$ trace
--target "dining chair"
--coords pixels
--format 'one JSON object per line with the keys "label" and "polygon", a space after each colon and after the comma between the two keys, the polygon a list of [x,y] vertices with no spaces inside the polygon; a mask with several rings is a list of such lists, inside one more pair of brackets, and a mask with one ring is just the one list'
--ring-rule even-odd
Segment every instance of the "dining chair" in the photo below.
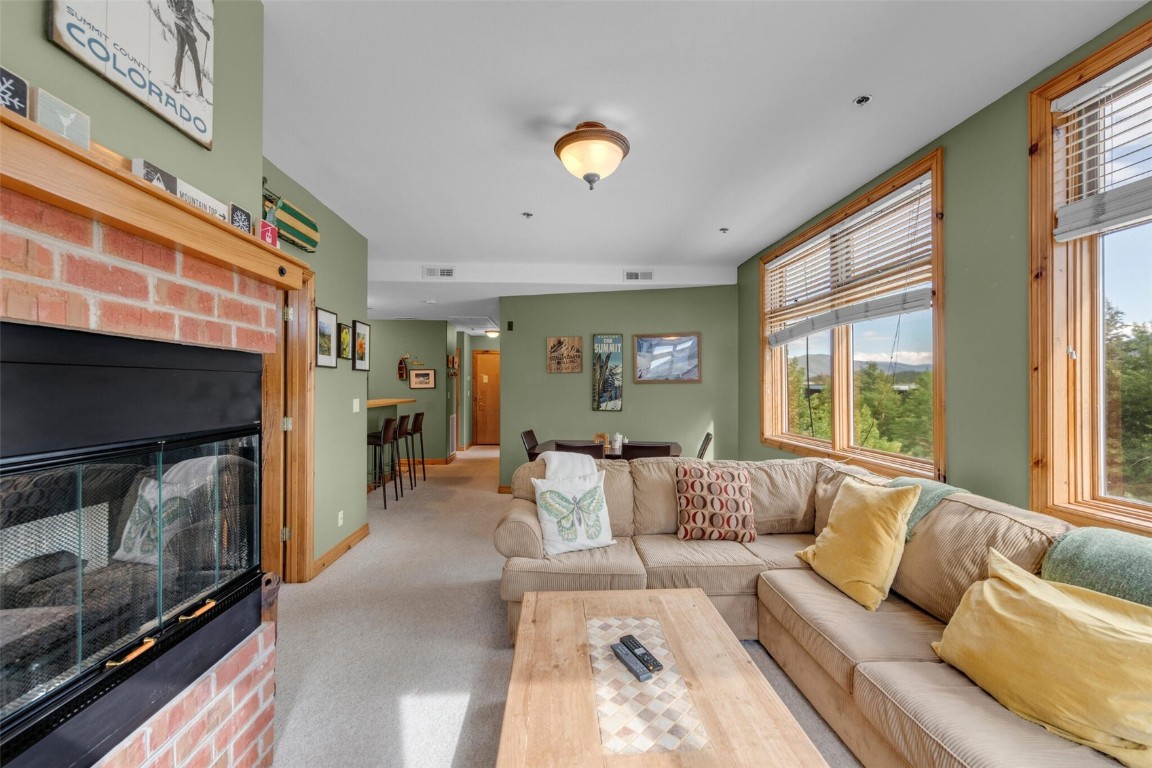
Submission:
{"label": "dining chair", "polygon": [[555,450],[562,452],[580,453],[588,455],[596,459],[604,459],[604,445],[600,443],[589,444],[585,443],[572,443],[561,441],[556,441],[555,446]]}
{"label": "dining chair", "polygon": [[666,457],[671,456],[671,443],[622,443],[621,458],[625,460],[648,457]]}
{"label": "dining chair", "polygon": [[698,459],[704,459],[707,450],[713,438],[712,432],[706,432],[699,449],[697,456]]}
{"label": "dining chair", "polygon": [[419,435],[420,447],[420,460],[422,480],[426,481],[426,476],[425,455],[422,426],[423,426],[424,412],[417,412],[413,417],[409,431],[413,444],[413,449],[415,446],[415,437]]}
{"label": "dining chair", "polygon": [[534,430],[529,429],[522,432],[521,436],[529,461],[534,461],[536,457],[534,454],[535,450],[539,443],[534,433]]}

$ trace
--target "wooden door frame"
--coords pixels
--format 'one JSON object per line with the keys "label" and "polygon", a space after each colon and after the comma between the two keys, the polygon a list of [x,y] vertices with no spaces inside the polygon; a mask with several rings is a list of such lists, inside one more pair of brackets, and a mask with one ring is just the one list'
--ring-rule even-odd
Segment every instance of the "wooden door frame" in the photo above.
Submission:
{"label": "wooden door frame", "polygon": [[294,583],[310,581],[316,571],[314,552],[314,431],[315,358],[311,352],[315,347],[315,272],[305,269],[301,290],[289,292],[288,299],[292,314],[291,319],[286,325],[285,415],[292,419],[292,429],[285,433],[284,459],[285,523],[291,532],[285,554],[284,581]]}
{"label": "wooden door frame", "polygon": [[[478,380],[477,373],[477,361],[479,356],[484,355],[500,355],[500,350],[472,350],[472,396],[471,400],[472,422],[471,444],[478,444],[476,440],[476,425],[478,421],[477,410],[477,384]],[[498,439],[496,445],[500,444]]]}
{"label": "wooden door frame", "polygon": [[[276,352],[263,354],[262,393],[261,489],[261,567],[264,571],[276,573],[284,578],[284,545],[281,538],[281,530],[285,525],[285,494],[284,435],[281,425],[284,414],[284,376],[286,337],[286,326],[281,321],[276,343]],[[276,311],[281,318],[287,299],[285,291],[278,291]]]}

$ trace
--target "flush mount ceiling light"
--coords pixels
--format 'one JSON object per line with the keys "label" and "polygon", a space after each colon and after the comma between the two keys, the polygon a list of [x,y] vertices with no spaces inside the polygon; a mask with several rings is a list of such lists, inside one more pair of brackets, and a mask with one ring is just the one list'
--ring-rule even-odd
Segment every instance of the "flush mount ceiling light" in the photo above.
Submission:
{"label": "flush mount ceiling light", "polygon": [[578,124],[576,129],[559,138],[554,145],[554,152],[571,174],[588,182],[590,190],[594,188],[594,184],[612,174],[629,151],[629,141],[621,134],[606,128],[602,123],[589,121]]}
{"label": "flush mount ceiling light", "polygon": [[485,331],[485,335],[491,338],[496,338],[500,336],[500,332],[494,329],[490,329]]}

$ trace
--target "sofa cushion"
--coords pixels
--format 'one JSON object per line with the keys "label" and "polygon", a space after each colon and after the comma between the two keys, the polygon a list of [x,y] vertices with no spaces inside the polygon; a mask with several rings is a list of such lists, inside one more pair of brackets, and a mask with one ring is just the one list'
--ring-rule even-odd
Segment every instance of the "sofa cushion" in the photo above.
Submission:
{"label": "sofa cushion", "polygon": [[676,470],[676,496],[678,512],[677,537],[684,540],[733,541],[745,543],[756,539],[748,473],[740,469],[691,466],[678,466]]}
{"label": "sofa cushion", "polygon": [[[612,537],[630,537],[634,534],[633,517],[633,484],[628,462],[611,460],[596,460],[597,469],[604,472],[604,492],[611,524]],[[512,497],[535,503],[536,495],[532,480],[545,478],[546,464],[541,460],[521,465],[514,473],[512,480]]]}
{"label": "sofa cushion", "polygon": [[841,485],[847,477],[852,477],[873,486],[885,486],[891,480],[862,468],[826,460],[820,460],[817,467],[813,501],[814,507],[814,519],[813,532],[818,536],[827,524],[831,508]]}
{"label": "sofa cushion", "polygon": [[853,692],[853,673],[857,664],[867,661],[914,661],[940,664],[929,643],[941,638],[945,625],[895,595],[881,604],[876,611],[869,611],[845,596],[813,571],[804,569],[787,569],[763,572],[758,579],[757,592],[762,610],[767,610],[846,692]]}
{"label": "sofa cushion", "polygon": [[817,470],[821,463],[820,459],[803,458],[757,461],[713,461],[708,465],[715,468],[731,468],[746,471],[749,476],[757,534],[798,533],[809,533],[813,531],[815,511],[814,500]]}
{"label": "sofa cushion", "polygon": [[795,533],[760,536],[753,542],[744,543],[745,548],[765,563],[765,569],[793,568],[810,569],[809,565],[797,556],[796,552],[810,546],[815,540],[815,536],[810,533]]}
{"label": "sofa cushion", "polygon": [[1058,536],[1071,528],[1069,524],[1058,519],[971,494],[956,494],[946,498],[913,529],[911,538],[907,543],[892,586],[893,590],[943,621],[949,621],[968,586],[987,577],[987,549],[992,547],[1030,573],[1038,573],[1045,554]]}
{"label": "sofa cushion", "polygon": [[[1056,734],[1112,755],[1126,765],[1152,768],[1152,608],[1081,587],[1046,581],[1023,570],[992,549],[988,554],[989,578],[970,587],[935,648],[939,655],[1016,714],[1041,725]],[[1074,659],[1074,670],[1065,668]]]}
{"label": "sofa cushion", "polygon": [[936,768],[1094,768],[1118,768],[1118,763],[1091,749],[1052,735],[1040,727],[1012,714],[958,671],[948,665],[916,662],[864,662],[856,670],[854,699],[861,712],[912,766],[932,766]]}
{"label": "sofa cushion", "polygon": [[1076,585],[1152,607],[1152,538],[1112,529],[1086,527],[1073,529],[1062,535],[1045,555],[1041,572],[1042,577],[1047,580]]}
{"label": "sofa cushion", "polygon": [[648,588],[701,588],[707,595],[724,595],[755,594],[756,578],[765,567],[764,562],[753,554],[741,543],[729,541],[682,541],[673,534],[638,536],[633,539],[638,553],[645,566]]}
{"label": "sofa cushion", "polygon": [[830,513],[828,525],[817,537],[815,543],[797,554],[825,579],[866,608],[873,611],[886,599],[903,551],[908,517],[920,494],[920,487],[893,488],[872,486],[852,479],[842,484]]}
{"label": "sofa cushion", "polygon": [[621,538],[614,545],[564,554],[540,559],[513,557],[506,560],[501,581],[501,598],[506,601],[521,601],[524,593],[530,591],[559,591],[645,589],[646,585],[646,572],[631,539]]}
{"label": "sofa cushion", "polygon": [[676,497],[676,468],[683,466],[707,467],[709,463],[698,460],[674,457],[654,457],[633,460],[629,462],[633,486],[635,535],[674,534],[678,528],[678,509]]}

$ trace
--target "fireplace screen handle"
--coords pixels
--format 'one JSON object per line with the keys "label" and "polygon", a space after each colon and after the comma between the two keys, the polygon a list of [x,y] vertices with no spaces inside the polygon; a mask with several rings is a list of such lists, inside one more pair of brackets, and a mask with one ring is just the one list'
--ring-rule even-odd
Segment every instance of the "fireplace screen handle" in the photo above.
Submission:
{"label": "fireplace screen handle", "polygon": [[184,622],[197,618],[215,606],[216,601],[212,599],[207,599],[205,603],[196,610],[190,614],[178,616],[178,622]]}
{"label": "fireplace screen handle", "polygon": [[125,656],[121,659],[117,660],[111,660],[106,663],[106,668],[113,668],[121,666],[133,660],[151,648],[156,642],[156,638],[152,637],[145,637],[142,642],[141,645]]}

